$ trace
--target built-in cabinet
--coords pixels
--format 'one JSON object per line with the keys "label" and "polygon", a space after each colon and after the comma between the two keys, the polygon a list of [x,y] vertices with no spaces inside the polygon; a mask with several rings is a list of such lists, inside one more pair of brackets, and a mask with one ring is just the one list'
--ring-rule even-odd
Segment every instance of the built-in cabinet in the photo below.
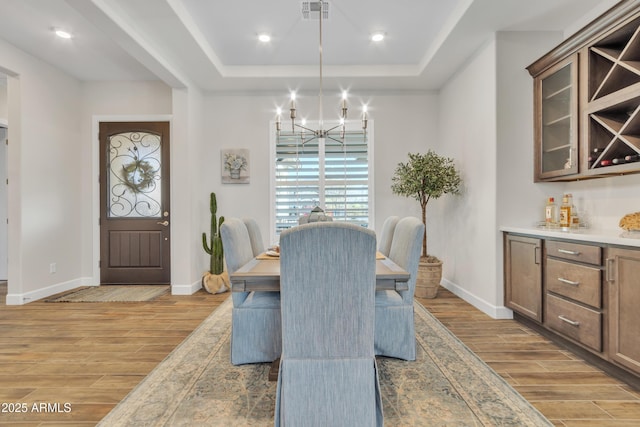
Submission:
{"label": "built-in cabinet", "polygon": [[617,174],[640,172],[640,0],[624,0],[527,68],[534,79],[534,126],[535,162],[534,181],[572,180],[601,177]]}
{"label": "built-in cabinet", "polygon": [[640,247],[622,247],[596,241],[585,242],[572,240],[570,234],[566,239],[541,235],[524,235],[506,232],[504,236],[504,265],[505,305],[513,310],[519,318],[531,320],[549,333],[557,336],[585,350],[598,358],[634,374],[640,380]]}
{"label": "built-in cabinet", "polygon": [[607,270],[607,279],[609,310],[609,356],[611,360],[635,372],[640,373],[640,250],[633,250],[617,248],[609,248],[607,252],[606,262],[609,264]]}
{"label": "built-in cabinet", "polygon": [[541,258],[542,240],[537,238],[513,235],[505,235],[505,257],[508,261],[505,265],[505,305],[510,308],[538,322],[542,322],[542,265]]}

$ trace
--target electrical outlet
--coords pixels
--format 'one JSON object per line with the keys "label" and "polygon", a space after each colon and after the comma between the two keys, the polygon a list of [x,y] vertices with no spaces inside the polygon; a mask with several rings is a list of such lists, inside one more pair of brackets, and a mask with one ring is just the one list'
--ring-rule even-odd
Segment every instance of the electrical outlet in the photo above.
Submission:
{"label": "electrical outlet", "polygon": [[55,262],[54,263],[50,263],[50,274],[52,274],[56,273],[57,265]]}

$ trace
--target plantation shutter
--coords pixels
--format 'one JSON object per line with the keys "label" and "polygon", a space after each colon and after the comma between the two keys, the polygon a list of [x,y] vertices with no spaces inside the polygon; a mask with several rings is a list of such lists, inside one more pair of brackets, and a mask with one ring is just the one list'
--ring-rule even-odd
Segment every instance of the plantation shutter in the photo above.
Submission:
{"label": "plantation shutter", "polygon": [[302,145],[300,136],[289,136],[281,135],[276,138],[275,161],[275,225],[276,237],[282,231],[298,224],[298,219],[301,215],[308,214],[314,207],[319,206],[325,210],[325,214],[333,217],[334,221],[344,221],[368,227],[369,223],[369,159],[368,146],[362,133],[345,134],[344,145],[328,138],[322,141],[317,138]]}

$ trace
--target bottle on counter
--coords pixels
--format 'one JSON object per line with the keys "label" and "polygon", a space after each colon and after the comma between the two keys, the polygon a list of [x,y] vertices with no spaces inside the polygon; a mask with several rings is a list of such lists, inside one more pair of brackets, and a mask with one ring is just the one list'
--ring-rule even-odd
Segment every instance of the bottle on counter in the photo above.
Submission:
{"label": "bottle on counter", "polygon": [[555,202],[553,197],[549,197],[547,203],[545,207],[545,223],[547,228],[551,228],[557,225],[558,219],[558,213],[557,206]]}
{"label": "bottle on counter", "polygon": [[559,225],[563,231],[568,231],[571,225],[571,205],[569,202],[569,198],[567,194],[565,194],[562,199],[562,203],[559,210]]}
{"label": "bottle on counter", "polygon": [[571,207],[570,226],[573,229],[578,229],[579,227],[580,219],[579,221],[578,211],[576,207],[573,203],[573,201],[572,194],[568,194],[568,201]]}

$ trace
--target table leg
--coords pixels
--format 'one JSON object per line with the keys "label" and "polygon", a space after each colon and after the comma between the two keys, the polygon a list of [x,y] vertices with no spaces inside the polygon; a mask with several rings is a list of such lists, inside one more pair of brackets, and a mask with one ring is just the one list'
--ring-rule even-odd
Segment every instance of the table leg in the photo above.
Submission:
{"label": "table leg", "polygon": [[277,381],[278,377],[279,368],[280,362],[280,358],[278,358],[272,362],[269,372],[268,380],[271,381]]}

